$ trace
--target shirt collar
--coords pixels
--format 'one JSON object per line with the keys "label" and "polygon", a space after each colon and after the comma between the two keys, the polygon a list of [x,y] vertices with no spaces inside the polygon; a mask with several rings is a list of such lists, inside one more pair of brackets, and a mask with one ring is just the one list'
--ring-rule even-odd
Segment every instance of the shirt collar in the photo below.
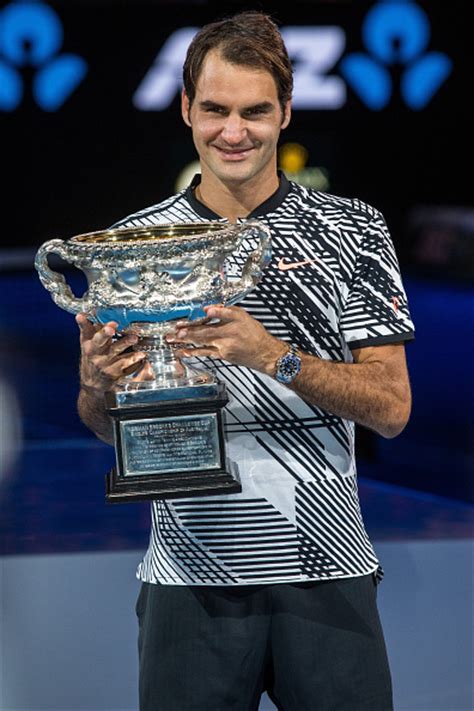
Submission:
{"label": "shirt collar", "polygon": [[[283,172],[278,171],[279,180],[279,186],[275,192],[261,204],[252,211],[245,219],[256,218],[261,217],[273,211],[280,206],[288,194],[290,188],[290,184]],[[209,220],[223,220],[224,218],[213,211],[195,197],[194,189],[201,181],[201,174],[196,174],[187,188],[185,194],[187,199],[192,207],[200,216]]]}

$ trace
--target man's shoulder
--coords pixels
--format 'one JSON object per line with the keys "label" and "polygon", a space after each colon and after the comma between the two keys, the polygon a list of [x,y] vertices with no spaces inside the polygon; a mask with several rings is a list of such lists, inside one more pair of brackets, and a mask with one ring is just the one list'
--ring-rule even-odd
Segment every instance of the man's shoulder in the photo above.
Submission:
{"label": "man's shoulder", "polygon": [[143,226],[172,222],[178,220],[183,221],[183,212],[191,212],[190,206],[186,198],[186,190],[183,190],[155,204],[148,206],[126,216],[115,223],[112,227]]}
{"label": "man's shoulder", "polygon": [[300,209],[320,214],[329,219],[332,218],[336,220],[347,218],[370,222],[373,220],[381,217],[381,213],[377,208],[366,202],[356,197],[348,197],[332,193],[326,192],[303,186],[294,182],[290,182],[291,188],[290,194],[293,198],[295,209]]}

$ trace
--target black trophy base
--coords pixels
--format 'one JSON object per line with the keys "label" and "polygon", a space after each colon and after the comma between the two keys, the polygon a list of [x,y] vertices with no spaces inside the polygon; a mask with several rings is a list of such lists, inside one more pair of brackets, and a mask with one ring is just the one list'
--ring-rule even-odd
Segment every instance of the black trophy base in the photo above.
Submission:
{"label": "black trophy base", "polygon": [[122,503],[171,498],[180,498],[196,496],[209,496],[236,493],[240,493],[242,489],[236,471],[231,475],[225,471],[216,472],[215,470],[200,473],[192,477],[176,476],[166,479],[162,475],[154,477],[137,477],[134,481],[126,480],[117,476],[117,471],[115,467],[106,475],[106,500],[111,503]]}
{"label": "black trophy base", "polygon": [[132,502],[157,499],[220,495],[240,492],[241,488],[236,465],[231,464],[226,457],[222,409],[229,402],[223,382],[181,388],[107,394],[106,399],[107,410],[113,421],[116,458],[116,466],[106,475],[106,500],[111,503]]}

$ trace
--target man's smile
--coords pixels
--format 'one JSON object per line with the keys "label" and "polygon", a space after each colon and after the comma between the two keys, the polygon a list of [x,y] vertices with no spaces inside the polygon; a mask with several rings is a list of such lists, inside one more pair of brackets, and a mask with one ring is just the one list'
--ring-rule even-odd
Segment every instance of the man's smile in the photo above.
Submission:
{"label": "man's smile", "polygon": [[233,161],[240,160],[248,156],[250,152],[254,150],[255,146],[232,148],[223,147],[216,145],[212,146],[217,150],[220,156],[225,160]]}

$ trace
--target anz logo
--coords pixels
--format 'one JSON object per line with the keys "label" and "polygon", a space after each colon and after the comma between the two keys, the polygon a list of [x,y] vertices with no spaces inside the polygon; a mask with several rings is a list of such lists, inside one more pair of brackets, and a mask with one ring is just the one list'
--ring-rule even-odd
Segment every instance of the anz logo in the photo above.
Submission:
{"label": "anz logo", "polygon": [[[285,26],[281,31],[294,66],[293,109],[317,109],[336,110],[346,106],[348,87],[369,110],[378,111],[389,105],[395,88],[399,91],[406,106],[413,110],[421,110],[428,105],[452,72],[452,60],[442,52],[429,50],[430,26],[426,13],[412,0],[378,0],[364,18],[362,29],[363,51],[344,55],[346,47],[346,33],[340,26]],[[75,54],[62,52],[63,32],[62,23],[56,12],[42,0],[14,0],[0,10],[0,111],[12,112],[21,105],[27,87],[39,109],[53,113],[63,106],[86,76],[88,69],[85,59]],[[167,109],[182,88],[182,67],[187,49],[198,27],[185,27],[177,30],[167,39],[133,97],[134,107],[144,111],[159,111]],[[401,78],[396,86],[393,67]]]}
{"label": "anz logo", "polygon": [[415,110],[421,110],[428,104],[452,71],[452,61],[447,55],[436,51],[426,51],[430,37],[430,26],[426,13],[411,0],[386,0],[374,6],[365,17],[362,29],[363,39],[367,52],[350,54],[343,59],[340,66],[341,73],[353,90],[368,108],[379,111],[388,104],[392,96],[393,84],[390,67],[396,64],[403,67],[400,84],[400,93],[407,106]]}
{"label": "anz logo", "polygon": [[[381,0],[369,10],[363,21],[362,36],[365,51],[344,55],[347,34],[339,26],[288,26],[281,29],[294,69],[293,109],[341,109],[347,101],[347,85],[368,109],[378,111],[389,105],[395,87],[391,68],[397,66],[402,68],[399,90],[405,105],[413,110],[421,110],[428,105],[452,71],[452,60],[443,52],[427,51],[430,37],[430,24],[426,14],[413,0]],[[159,111],[167,108],[182,88],[182,67],[187,49],[198,27],[184,27],[174,32],[166,41],[134,95],[133,101],[138,110]],[[338,64],[340,75],[332,73]]]}
{"label": "anz logo", "polygon": [[35,103],[44,111],[53,112],[61,108],[83,79],[87,72],[87,64],[82,58],[74,54],[60,52],[63,41],[63,31],[61,22],[56,13],[47,5],[39,0],[19,0],[8,5],[0,11],[0,110],[7,112],[14,111],[23,101],[25,90],[24,68],[32,68],[34,73],[31,88]]}

